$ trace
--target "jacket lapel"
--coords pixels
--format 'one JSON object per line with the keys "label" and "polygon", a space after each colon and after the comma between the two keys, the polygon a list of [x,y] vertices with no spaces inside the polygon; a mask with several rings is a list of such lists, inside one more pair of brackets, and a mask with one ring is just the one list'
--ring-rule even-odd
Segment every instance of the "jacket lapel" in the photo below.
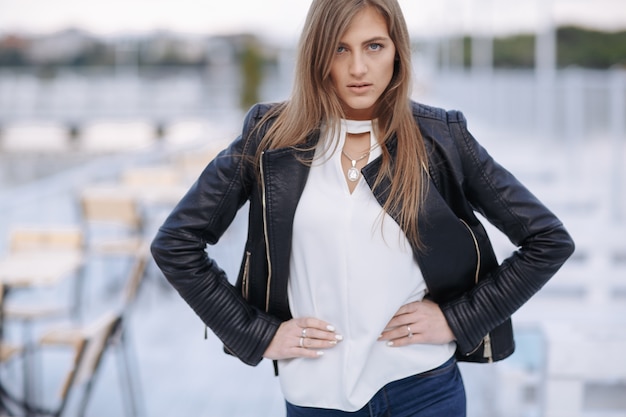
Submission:
{"label": "jacket lapel", "polygon": [[[471,233],[453,212],[433,181],[428,177],[427,193],[422,204],[422,212],[419,218],[418,231],[425,248],[424,250],[413,249],[414,255],[429,290],[430,295],[435,301],[440,302],[449,299],[467,290],[458,285],[460,281],[467,282],[470,287],[473,283],[476,266],[478,260],[477,253],[470,249],[475,247]],[[361,171],[371,188],[380,169],[382,159],[378,158]],[[389,181],[383,181],[373,193],[382,207],[389,197],[390,185]],[[392,138],[388,147],[392,160],[395,159],[395,142]],[[390,216],[399,224],[399,213],[390,212]],[[430,165],[436,167],[436,161],[430,160]],[[427,141],[428,155],[432,155]],[[459,274],[464,278],[459,280]]]}
{"label": "jacket lapel", "polygon": [[467,288],[461,288],[460,282],[468,283],[468,288],[473,284],[478,258],[472,236],[470,231],[465,225],[454,213],[439,192],[429,177],[428,191],[423,204],[424,212],[420,218],[418,226],[420,236],[426,247],[424,251],[415,251],[416,258],[433,299],[439,303],[451,299],[464,292]]}

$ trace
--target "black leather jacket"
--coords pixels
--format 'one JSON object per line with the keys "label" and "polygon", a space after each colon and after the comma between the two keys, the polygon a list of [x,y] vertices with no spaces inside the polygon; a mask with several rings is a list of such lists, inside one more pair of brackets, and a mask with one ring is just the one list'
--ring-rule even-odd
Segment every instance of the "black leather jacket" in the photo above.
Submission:
{"label": "black leather jacket", "polygon": [[[496,163],[468,132],[462,114],[413,103],[413,112],[426,144],[430,163],[430,182],[419,227],[420,236],[426,247],[425,251],[413,250],[426,282],[430,298],[439,304],[456,338],[458,359],[477,361],[499,360],[512,354],[514,347],[509,317],[550,279],[575,249],[573,242],[559,220],[505,169]],[[310,169],[295,156],[306,154],[319,137],[319,132],[313,133],[301,149],[286,148],[264,151],[259,165],[254,160],[258,145],[266,127],[254,128],[272,105],[262,104],[252,108],[246,117],[241,135],[212,161],[166,220],[151,245],[154,258],[168,280],[199,316],[223,342],[226,350],[251,366],[258,364],[281,322],[291,318],[287,296],[287,289],[293,217]],[[231,285],[224,273],[205,251],[207,244],[215,244],[230,225],[237,211],[249,201],[249,228],[240,272],[235,286]],[[509,238],[518,249],[500,264],[496,260],[488,236],[473,212],[479,212]],[[372,185],[381,163],[378,159],[369,163],[362,171],[366,181]],[[387,196],[384,184],[374,192],[382,206]],[[393,139],[386,145],[393,159],[396,143]]]}

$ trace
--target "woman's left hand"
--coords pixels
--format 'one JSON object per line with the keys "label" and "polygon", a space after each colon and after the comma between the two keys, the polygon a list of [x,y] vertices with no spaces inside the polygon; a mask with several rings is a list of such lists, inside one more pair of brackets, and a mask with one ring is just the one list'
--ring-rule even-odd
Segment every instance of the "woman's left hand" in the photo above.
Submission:
{"label": "woman's left hand", "polygon": [[453,341],[455,338],[439,306],[435,303],[429,300],[424,300],[407,304],[401,307],[387,325],[380,337],[379,340],[384,341],[388,341],[388,346],[405,346],[411,344],[445,344]]}

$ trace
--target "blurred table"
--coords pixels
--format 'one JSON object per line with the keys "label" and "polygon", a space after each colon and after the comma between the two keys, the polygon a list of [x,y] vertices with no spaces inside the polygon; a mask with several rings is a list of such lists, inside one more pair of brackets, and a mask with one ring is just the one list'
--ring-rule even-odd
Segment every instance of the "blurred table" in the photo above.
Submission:
{"label": "blurred table", "polygon": [[8,255],[0,260],[0,281],[6,290],[18,288],[22,288],[54,285],[78,270],[83,265],[84,259],[84,254],[78,251],[52,251],[46,250],[41,252],[35,251],[30,251],[23,253],[16,253]]}

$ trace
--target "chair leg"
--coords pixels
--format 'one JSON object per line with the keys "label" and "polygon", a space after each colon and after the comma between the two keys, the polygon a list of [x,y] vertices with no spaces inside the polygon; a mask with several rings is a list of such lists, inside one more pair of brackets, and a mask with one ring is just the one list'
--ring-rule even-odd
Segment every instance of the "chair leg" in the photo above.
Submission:
{"label": "chair leg", "polygon": [[91,393],[95,380],[95,374],[94,377],[89,380],[84,388],[84,392],[78,410],[78,414],[76,414],[80,417],[84,417],[86,412],[87,407]]}
{"label": "chair leg", "polygon": [[71,310],[71,314],[72,320],[76,323],[82,324],[83,316],[83,296],[85,289],[85,266],[82,266],[75,276],[72,278],[74,279],[72,291]]}
{"label": "chair leg", "polygon": [[91,392],[96,381],[99,375],[101,361],[105,358],[101,357],[98,361],[91,377],[87,382],[84,388],[83,394],[78,410],[77,416],[84,417],[85,415],[88,403],[91,396]]}
{"label": "chair leg", "polygon": [[24,401],[28,404],[34,404],[37,400],[37,394],[38,390],[35,384],[37,379],[36,370],[36,362],[37,360],[34,345],[31,343],[33,330],[32,329],[32,323],[28,320],[22,323],[22,340],[25,346],[23,356],[23,395]]}
{"label": "chair leg", "polygon": [[77,416],[84,417],[85,415],[89,400],[95,383],[99,375],[100,367],[101,363],[99,362],[104,358],[100,358],[100,360],[97,365],[95,369],[91,378],[87,382],[84,388],[83,394],[78,410]]}
{"label": "chair leg", "polygon": [[130,357],[131,356],[129,342],[122,327],[117,345],[118,353],[118,373],[120,380],[120,385],[127,411],[127,417],[136,417],[142,414],[139,409],[139,406],[142,402],[142,397],[140,383],[140,378],[133,366],[133,362]]}

